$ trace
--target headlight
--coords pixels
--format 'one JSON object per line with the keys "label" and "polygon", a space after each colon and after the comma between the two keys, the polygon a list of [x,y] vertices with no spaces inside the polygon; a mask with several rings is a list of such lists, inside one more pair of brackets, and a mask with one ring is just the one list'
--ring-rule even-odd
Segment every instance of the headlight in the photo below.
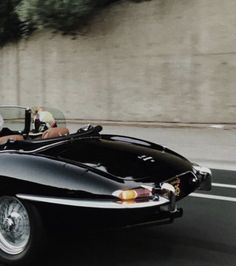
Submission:
{"label": "headlight", "polygon": [[122,201],[131,201],[139,199],[148,199],[153,196],[153,192],[152,194],[153,188],[151,187],[146,186],[144,187],[137,188],[133,189],[123,190],[118,190],[113,193],[113,196],[115,196],[121,200]]}

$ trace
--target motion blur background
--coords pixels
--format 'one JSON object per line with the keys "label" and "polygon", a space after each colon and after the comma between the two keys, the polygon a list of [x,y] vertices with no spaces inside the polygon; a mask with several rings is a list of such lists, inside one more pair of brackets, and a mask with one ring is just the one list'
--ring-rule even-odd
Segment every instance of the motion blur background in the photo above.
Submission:
{"label": "motion blur background", "polygon": [[64,35],[47,30],[36,31],[32,36],[15,44],[9,44],[0,49],[0,104],[14,104],[26,106],[41,105],[61,108],[68,119],[116,121],[195,123],[217,123],[236,124],[236,95],[235,91],[236,77],[236,2],[232,0],[152,0],[150,1],[118,1],[107,7],[94,16],[79,35],[75,37]]}

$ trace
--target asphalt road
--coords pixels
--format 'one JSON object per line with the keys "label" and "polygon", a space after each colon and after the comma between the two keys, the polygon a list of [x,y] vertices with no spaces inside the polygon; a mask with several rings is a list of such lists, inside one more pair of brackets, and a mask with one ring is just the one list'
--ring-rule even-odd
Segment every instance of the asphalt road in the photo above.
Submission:
{"label": "asphalt road", "polygon": [[[108,265],[106,266],[135,265],[156,265],[160,266],[169,265],[212,265],[229,266],[236,265],[236,172],[232,171],[213,170],[214,178],[214,185],[211,192],[203,193],[198,191],[196,196],[200,193],[204,198],[191,196],[180,202],[178,205],[184,208],[184,216],[176,220],[173,224],[167,225],[132,229],[126,230],[95,233],[84,232],[66,236],[61,236],[60,233],[52,240],[46,253],[34,266],[75,266],[79,265],[83,266]],[[211,200],[208,195],[213,195]]]}

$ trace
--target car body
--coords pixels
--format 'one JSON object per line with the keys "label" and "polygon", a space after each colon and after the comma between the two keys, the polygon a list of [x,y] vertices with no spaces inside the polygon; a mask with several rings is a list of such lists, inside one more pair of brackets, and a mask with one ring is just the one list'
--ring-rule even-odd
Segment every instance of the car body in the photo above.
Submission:
{"label": "car body", "polygon": [[[32,126],[36,121],[34,108],[28,108],[9,106],[1,106],[0,111],[3,118],[4,124],[0,134],[0,259],[7,264],[15,264],[30,261],[34,254],[38,251],[36,247],[42,242],[41,233],[44,227],[54,227],[59,222],[65,226],[70,226],[73,221],[78,228],[91,227],[122,227],[146,224],[168,223],[181,216],[184,211],[176,206],[177,202],[199,188],[207,190],[211,189],[211,171],[207,168],[196,165],[177,153],[165,147],[148,141],[126,136],[106,134],[101,134],[102,126],[87,126],[71,134],[66,130],[63,115],[55,116],[56,127],[48,128],[41,132],[36,132]],[[10,129],[8,124],[12,124]]]}

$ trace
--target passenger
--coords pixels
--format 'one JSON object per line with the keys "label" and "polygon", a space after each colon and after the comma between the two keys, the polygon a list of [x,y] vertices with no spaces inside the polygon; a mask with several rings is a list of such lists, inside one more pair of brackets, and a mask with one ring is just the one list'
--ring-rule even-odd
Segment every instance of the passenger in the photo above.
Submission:
{"label": "passenger", "polygon": [[1,114],[0,115],[0,137],[10,135],[15,134],[13,131],[7,128],[3,127],[4,123],[4,120]]}
{"label": "passenger", "polygon": [[9,129],[5,127],[3,127],[4,123],[4,120],[1,114],[0,116],[0,145],[3,145],[9,142],[9,141],[13,141],[13,142],[25,139],[23,137],[23,136],[16,132],[12,131]]}

